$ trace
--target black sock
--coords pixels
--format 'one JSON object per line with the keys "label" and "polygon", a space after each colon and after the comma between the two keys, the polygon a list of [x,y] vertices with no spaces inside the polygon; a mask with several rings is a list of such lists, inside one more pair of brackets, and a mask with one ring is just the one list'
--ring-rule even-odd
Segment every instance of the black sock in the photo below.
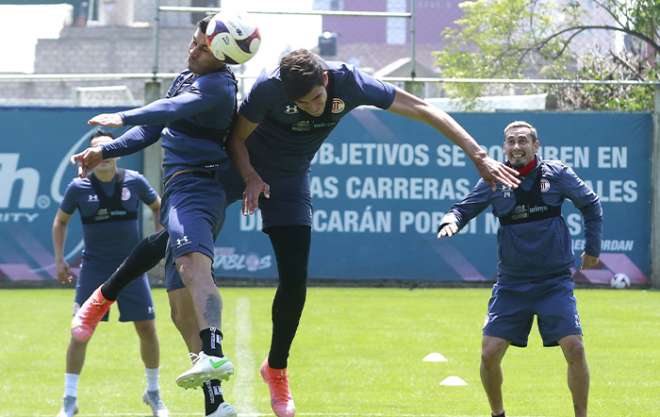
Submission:
{"label": "black sock", "polygon": [[211,380],[204,383],[202,388],[203,388],[205,403],[205,415],[208,415],[216,411],[220,404],[224,402],[221,387],[221,382],[218,380]]}
{"label": "black sock", "polygon": [[275,253],[279,276],[279,282],[272,306],[272,322],[273,328],[268,361],[270,367],[278,369],[287,368],[290,348],[296,333],[305,303],[306,295],[307,272],[308,258],[311,236],[311,228],[307,226],[285,226],[268,228],[266,232],[269,236]]}
{"label": "black sock", "polygon": [[221,344],[223,335],[221,331],[215,327],[212,327],[201,330],[199,334],[202,341],[202,351],[206,354],[211,356],[224,357]]}
{"label": "black sock", "polygon": [[501,414],[496,415],[492,415],[492,417],[506,417],[505,414],[504,410]]}
{"label": "black sock", "polygon": [[106,299],[111,300],[116,300],[121,290],[132,281],[151,269],[164,257],[167,243],[169,235],[165,229],[148,237],[139,242],[128,256],[111,276],[101,287],[101,292]]}

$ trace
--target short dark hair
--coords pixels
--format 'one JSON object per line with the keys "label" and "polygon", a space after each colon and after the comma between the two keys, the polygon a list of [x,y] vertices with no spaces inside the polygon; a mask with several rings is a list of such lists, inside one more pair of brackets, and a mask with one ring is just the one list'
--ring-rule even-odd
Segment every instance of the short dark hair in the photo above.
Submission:
{"label": "short dark hair", "polygon": [[213,17],[213,15],[207,15],[207,16],[197,22],[196,26],[201,32],[205,33],[209,22],[210,22]]}
{"label": "short dark hair", "polygon": [[324,66],[323,61],[316,55],[305,49],[298,49],[287,54],[281,59],[279,68],[280,72],[280,77],[286,94],[290,100],[296,100],[306,95],[315,87],[324,84],[323,80]]}
{"label": "short dark hair", "polygon": [[504,132],[505,138],[508,131],[513,128],[524,127],[529,129],[531,133],[531,136],[534,142],[538,140],[538,136],[537,131],[531,124],[525,121],[515,121],[510,123],[505,127]]}
{"label": "short dark hair", "polygon": [[93,140],[94,139],[100,137],[109,137],[114,140],[114,135],[110,132],[102,129],[98,129],[90,136],[89,141],[90,145]]}

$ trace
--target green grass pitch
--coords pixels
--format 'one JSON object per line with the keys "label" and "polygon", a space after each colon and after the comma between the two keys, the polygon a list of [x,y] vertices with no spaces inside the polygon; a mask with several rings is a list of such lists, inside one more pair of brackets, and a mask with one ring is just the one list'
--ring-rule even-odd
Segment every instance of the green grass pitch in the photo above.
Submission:
{"label": "green grass pitch", "polygon": [[[480,332],[489,295],[488,289],[415,289],[311,288],[299,331],[292,350],[289,365],[290,380],[299,416],[376,417],[399,416],[420,417],[489,416],[487,403],[479,378]],[[576,294],[585,332],[587,356],[591,372],[590,417],[660,417],[660,292],[637,290],[576,290]],[[56,416],[63,392],[64,361],[73,294],[71,289],[47,290],[0,290],[0,417],[37,416]],[[149,416],[148,409],[140,402],[145,383],[136,334],[130,324],[117,324],[114,311],[110,323],[101,323],[88,348],[87,358],[79,386],[79,416]],[[237,367],[237,373],[224,387],[226,397],[243,416],[271,416],[268,393],[258,374],[258,367],[266,354],[270,339],[270,306],[274,288],[230,288],[221,290],[224,302],[223,330],[225,334],[224,350]],[[565,362],[559,348],[543,348],[535,325],[527,349],[510,348],[504,360],[504,398],[508,416],[572,417],[572,409],[565,373]],[[154,290],[161,350],[161,393],[173,416],[203,416],[202,392],[178,389],[173,379],[190,365],[184,345],[170,319],[165,290]],[[439,385],[448,376],[459,376],[469,384],[460,388]],[[431,352],[441,352],[449,361],[444,363],[423,363],[422,358]]]}

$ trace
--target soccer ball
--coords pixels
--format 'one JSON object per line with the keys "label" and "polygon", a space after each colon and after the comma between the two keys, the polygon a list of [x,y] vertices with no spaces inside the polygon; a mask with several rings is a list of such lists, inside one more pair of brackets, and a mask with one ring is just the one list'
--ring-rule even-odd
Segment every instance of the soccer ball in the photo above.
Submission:
{"label": "soccer ball", "polygon": [[626,274],[622,273],[617,273],[610,279],[610,284],[612,288],[621,289],[630,287],[631,284],[630,279]]}
{"label": "soccer ball", "polygon": [[228,64],[233,65],[245,63],[253,57],[257,52],[260,46],[261,38],[258,29],[245,14],[222,11],[214,16],[208,24],[206,34],[209,47],[216,58]]}

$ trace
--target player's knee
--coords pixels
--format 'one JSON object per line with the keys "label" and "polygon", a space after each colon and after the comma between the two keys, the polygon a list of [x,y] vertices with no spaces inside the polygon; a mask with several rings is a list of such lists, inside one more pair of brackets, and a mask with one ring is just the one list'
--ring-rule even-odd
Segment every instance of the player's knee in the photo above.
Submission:
{"label": "player's knee", "polygon": [[135,327],[139,337],[144,340],[153,340],[157,339],[157,335],[154,320],[145,320],[141,321],[135,322]]}
{"label": "player's knee", "polygon": [[563,349],[567,362],[572,363],[581,362],[585,360],[586,353],[584,345],[582,341],[578,339],[574,339],[567,343]]}
{"label": "player's knee", "polygon": [[482,347],[481,358],[481,362],[487,367],[498,365],[501,360],[502,353],[498,346],[492,345],[486,345]]}

